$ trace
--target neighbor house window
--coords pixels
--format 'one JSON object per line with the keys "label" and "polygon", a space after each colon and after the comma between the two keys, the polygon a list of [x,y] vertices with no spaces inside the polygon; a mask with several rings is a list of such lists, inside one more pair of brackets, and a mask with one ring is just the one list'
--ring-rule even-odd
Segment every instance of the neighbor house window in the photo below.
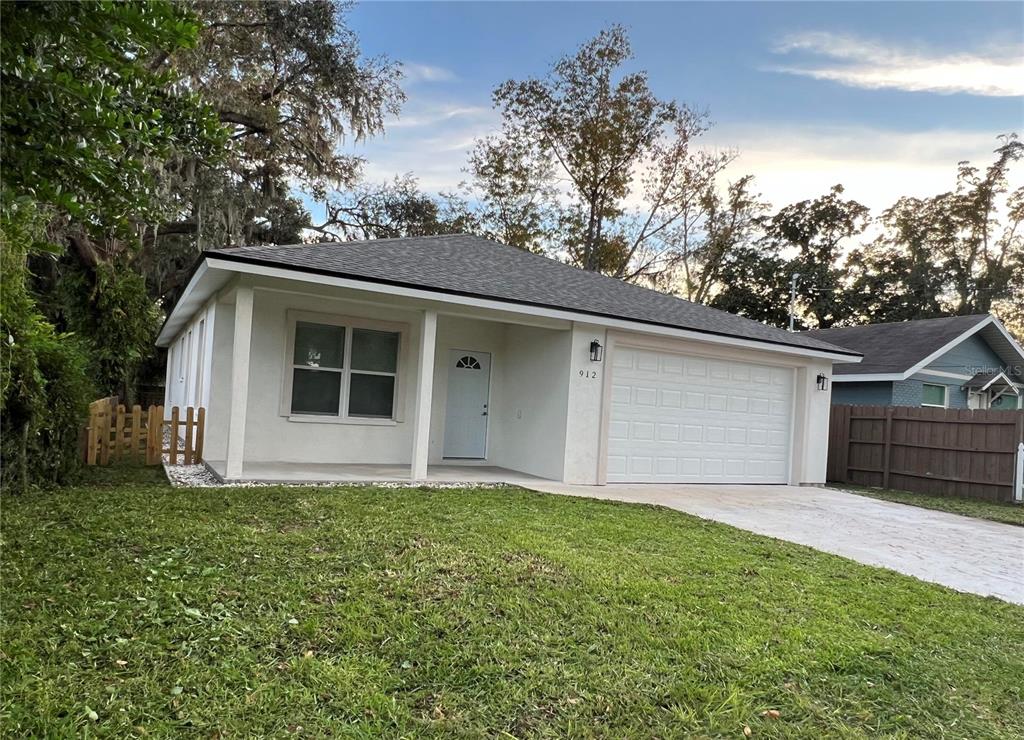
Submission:
{"label": "neighbor house window", "polygon": [[375,323],[340,319],[334,322],[299,319],[292,324],[291,380],[288,413],[292,415],[313,415],[360,419],[395,419],[401,332],[381,329]]}
{"label": "neighbor house window", "polygon": [[923,384],[922,389],[922,406],[940,407],[944,408],[947,406],[946,399],[947,387],[943,385]]}

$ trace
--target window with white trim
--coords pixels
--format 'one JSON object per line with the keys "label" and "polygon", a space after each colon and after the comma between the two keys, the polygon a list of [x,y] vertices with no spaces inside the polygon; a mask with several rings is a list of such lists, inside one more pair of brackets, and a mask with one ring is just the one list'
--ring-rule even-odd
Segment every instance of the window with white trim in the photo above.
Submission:
{"label": "window with white trim", "polygon": [[356,321],[332,322],[303,319],[292,321],[292,346],[290,396],[288,411],[291,415],[387,420],[395,418],[401,332],[378,329],[370,321],[363,325]]}
{"label": "window with white trim", "polygon": [[946,408],[947,404],[947,386],[943,385],[923,383],[922,386],[922,406]]}

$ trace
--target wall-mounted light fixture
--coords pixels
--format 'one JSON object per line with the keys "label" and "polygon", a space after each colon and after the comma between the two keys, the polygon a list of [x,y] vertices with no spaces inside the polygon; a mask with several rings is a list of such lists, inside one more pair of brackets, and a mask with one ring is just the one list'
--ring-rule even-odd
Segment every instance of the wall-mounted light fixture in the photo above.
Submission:
{"label": "wall-mounted light fixture", "polygon": [[600,362],[603,360],[604,352],[604,348],[599,341],[596,339],[590,343],[590,357],[593,362]]}
{"label": "wall-mounted light fixture", "polygon": [[828,390],[828,385],[829,379],[826,375],[822,374],[818,374],[816,379],[817,381],[817,386],[818,390],[824,391]]}

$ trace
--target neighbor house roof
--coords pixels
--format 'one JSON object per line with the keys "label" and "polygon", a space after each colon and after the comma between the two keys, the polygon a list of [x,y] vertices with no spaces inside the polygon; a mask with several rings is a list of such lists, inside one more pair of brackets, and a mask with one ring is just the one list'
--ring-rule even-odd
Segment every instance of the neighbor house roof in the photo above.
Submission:
{"label": "neighbor house roof", "polygon": [[825,352],[857,358],[858,351],[839,347],[807,334],[792,333],[702,305],[574,267],[494,241],[470,235],[442,236],[296,245],[239,247],[204,252],[204,258],[278,268],[396,286],[414,287],[439,293],[493,299],[504,302],[560,309],[594,316],[607,317]]}
{"label": "neighbor house roof", "polygon": [[855,376],[869,380],[889,380],[904,379],[924,368],[940,356],[974,334],[979,333],[1007,365],[1017,365],[1024,361],[1024,351],[996,318],[988,314],[980,314],[807,331],[805,335],[857,351],[863,355],[863,361],[856,365],[845,364],[834,367],[835,376]]}

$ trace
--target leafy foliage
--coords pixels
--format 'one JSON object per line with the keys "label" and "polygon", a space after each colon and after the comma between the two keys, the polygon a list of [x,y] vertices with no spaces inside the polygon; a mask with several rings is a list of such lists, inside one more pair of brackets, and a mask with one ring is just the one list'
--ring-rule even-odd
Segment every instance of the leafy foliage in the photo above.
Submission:
{"label": "leafy foliage", "polygon": [[928,198],[902,198],[882,215],[884,233],[876,241],[854,252],[849,260],[853,281],[850,291],[852,310],[861,320],[899,320],[940,315],[985,313],[997,307],[1007,311],[1012,322],[1014,295],[1020,297],[1020,286],[1024,284],[1024,234],[1020,233],[1024,217],[1024,187],[1009,192],[1008,175],[1010,167],[1024,156],[1024,146],[1014,134],[1002,137],[993,162],[984,171],[966,161],[959,164],[956,190]]}
{"label": "leafy foliage", "polygon": [[[627,34],[621,26],[611,26],[554,64],[545,78],[507,81],[496,88],[492,99],[504,118],[501,135],[479,140],[468,162],[475,193],[482,205],[479,213],[482,229],[525,249],[550,251],[583,268],[633,280],[662,281],[683,258],[698,259],[697,252],[718,247],[705,243],[701,233],[711,217],[716,179],[735,156],[734,152],[695,152],[692,144],[709,126],[707,115],[657,97],[650,88],[646,72],[623,72],[632,53]],[[641,197],[643,205],[635,208],[626,203],[630,195]]]}
{"label": "leafy foliage", "polygon": [[403,98],[399,85],[400,69],[386,58],[363,59],[355,33],[344,22],[349,3],[333,0],[290,2],[230,0],[187,3],[203,25],[196,45],[163,58],[162,65],[180,76],[182,85],[214,106],[218,119],[230,130],[226,148],[214,163],[195,156],[168,159],[158,176],[172,207],[172,216],[147,233],[145,261],[150,264],[151,288],[167,305],[172,304],[200,250],[243,244],[299,242],[310,223],[308,212],[294,194],[298,190],[323,203],[337,190],[349,191],[360,184],[362,159],[341,153],[338,146],[345,138],[362,139],[382,132],[385,115],[396,113]]}
{"label": "leafy foliage", "polygon": [[0,481],[4,490],[23,490],[30,485],[69,482],[78,468],[78,429],[93,391],[87,372],[87,348],[77,337],[60,333],[39,313],[29,289],[27,259],[29,254],[54,249],[45,240],[44,228],[49,214],[39,210],[29,197],[14,198],[5,192],[0,210],[0,385]]}
{"label": "leafy foliage", "polygon": [[51,295],[52,313],[66,330],[88,339],[91,375],[99,388],[108,393],[119,395],[126,404],[134,403],[139,370],[150,355],[160,322],[158,307],[146,290],[145,279],[121,258],[111,263],[103,262],[90,270],[73,260],[65,260],[61,267],[61,280]]}
{"label": "leafy foliage", "polygon": [[156,217],[158,200],[151,165],[179,150],[209,150],[206,145],[218,135],[218,124],[195,98],[172,88],[172,75],[155,71],[146,63],[162,50],[195,43],[199,27],[185,10],[173,2],[101,2],[7,2],[0,4],[0,70],[2,125],[0,151],[6,184],[86,226],[100,231],[127,230],[138,220]]}

